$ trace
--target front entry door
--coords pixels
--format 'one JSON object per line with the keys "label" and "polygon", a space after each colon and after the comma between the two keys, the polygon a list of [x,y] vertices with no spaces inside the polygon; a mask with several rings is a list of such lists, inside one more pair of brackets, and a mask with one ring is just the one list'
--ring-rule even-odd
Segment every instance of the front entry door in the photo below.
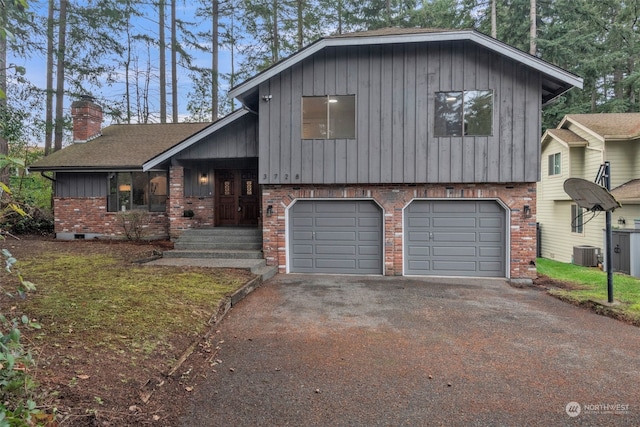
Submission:
{"label": "front entry door", "polygon": [[216,205],[215,208],[216,224],[219,226],[257,226],[259,214],[259,203],[257,177],[257,172],[253,170],[217,170],[215,174],[216,185],[215,194]]}

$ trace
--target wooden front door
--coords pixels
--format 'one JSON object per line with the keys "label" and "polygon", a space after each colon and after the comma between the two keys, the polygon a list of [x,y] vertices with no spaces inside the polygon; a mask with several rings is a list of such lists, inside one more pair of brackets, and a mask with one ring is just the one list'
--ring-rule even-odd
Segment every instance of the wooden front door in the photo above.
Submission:
{"label": "wooden front door", "polygon": [[217,170],[215,173],[215,180],[216,184],[215,193],[215,209],[216,225],[221,226],[257,226],[259,214],[259,199],[257,177],[257,172],[254,170]]}

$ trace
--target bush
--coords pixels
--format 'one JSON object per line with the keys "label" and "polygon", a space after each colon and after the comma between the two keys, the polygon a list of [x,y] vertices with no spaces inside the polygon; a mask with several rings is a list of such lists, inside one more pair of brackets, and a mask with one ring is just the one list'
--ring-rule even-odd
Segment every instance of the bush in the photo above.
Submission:
{"label": "bush", "polygon": [[[5,216],[0,224],[2,231],[14,234],[34,234],[45,235],[53,233],[54,229],[54,220],[52,214],[48,211],[19,201],[15,201],[11,203],[15,203],[26,215],[22,215],[17,213],[13,213]],[[2,201],[0,209],[7,209],[7,201]]]}
{"label": "bush", "polygon": [[119,212],[117,215],[118,223],[121,225],[128,240],[140,241],[143,237],[145,231],[150,221],[149,215],[146,211],[140,210],[128,210],[130,211]]}

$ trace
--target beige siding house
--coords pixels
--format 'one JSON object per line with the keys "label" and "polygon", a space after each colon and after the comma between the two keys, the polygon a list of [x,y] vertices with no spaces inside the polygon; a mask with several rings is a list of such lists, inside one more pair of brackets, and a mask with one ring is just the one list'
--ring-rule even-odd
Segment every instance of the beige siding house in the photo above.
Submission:
{"label": "beige siding house", "polygon": [[574,262],[574,246],[592,246],[600,249],[598,253],[603,254],[605,218],[604,213],[582,212],[565,192],[563,186],[566,179],[573,177],[594,181],[602,164],[609,160],[611,167],[611,183],[612,193],[623,206],[613,212],[612,223],[614,230],[622,231],[634,229],[634,219],[640,218],[640,186],[635,180],[640,177],[640,113],[618,113],[614,114],[579,114],[566,116],[556,128],[548,130],[542,137],[541,181],[538,186],[537,219],[540,226],[540,250],[542,257],[564,262]]}

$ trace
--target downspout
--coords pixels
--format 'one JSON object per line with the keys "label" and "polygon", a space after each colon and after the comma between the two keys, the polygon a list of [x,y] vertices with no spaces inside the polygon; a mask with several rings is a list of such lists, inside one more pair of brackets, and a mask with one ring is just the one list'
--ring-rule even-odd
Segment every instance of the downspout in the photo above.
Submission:
{"label": "downspout", "polygon": [[56,179],[53,177],[48,176],[44,173],[46,172],[40,172],[41,176],[53,182],[56,182]]}

